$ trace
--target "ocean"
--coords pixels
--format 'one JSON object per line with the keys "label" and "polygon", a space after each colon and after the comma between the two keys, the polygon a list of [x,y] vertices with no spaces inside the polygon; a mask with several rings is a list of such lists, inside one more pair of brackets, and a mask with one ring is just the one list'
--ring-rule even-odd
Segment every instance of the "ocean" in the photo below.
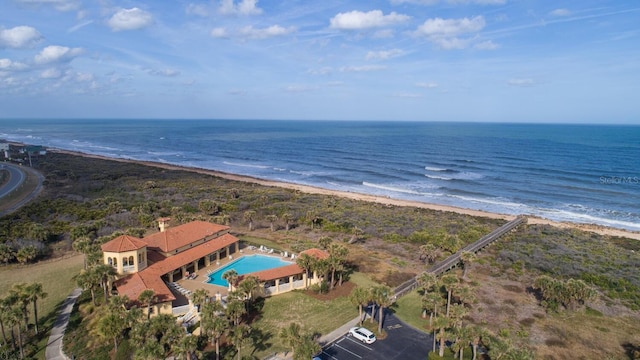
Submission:
{"label": "ocean", "polygon": [[0,120],[0,139],[112,157],[151,161],[216,170],[230,173],[346,191],[516,215],[529,214],[553,220],[595,224],[636,231],[640,231],[640,126],[413,122],[228,120],[10,120]]}

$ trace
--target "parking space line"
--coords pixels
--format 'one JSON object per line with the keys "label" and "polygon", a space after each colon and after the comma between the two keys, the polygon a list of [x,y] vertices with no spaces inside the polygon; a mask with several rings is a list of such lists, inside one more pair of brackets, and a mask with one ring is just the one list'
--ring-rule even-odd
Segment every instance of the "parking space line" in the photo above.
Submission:
{"label": "parking space line", "polygon": [[365,345],[361,342],[351,338],[352,337],[347,337],[344,339],[347,339],[352,342],[371,351],[374,349]]}
{"label": "parking space line", "polygon": [[337,347],[338,347],[343,350],[359,358],[360,359],[363,357],[359,355],[358,354],[351,351],[337,344],[334,345]]}
{"label": "parking space line", "polygon": [[332,359],[334,360],[338,360],[337,358],[328,353],[323,350],[322,353],[326,355]]}

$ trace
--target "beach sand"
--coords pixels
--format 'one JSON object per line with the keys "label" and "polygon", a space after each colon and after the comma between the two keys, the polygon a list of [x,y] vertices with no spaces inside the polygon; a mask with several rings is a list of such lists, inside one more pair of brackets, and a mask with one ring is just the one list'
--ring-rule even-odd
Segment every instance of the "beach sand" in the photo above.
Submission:
{"label": "beach sand", "polygon": [[[393,199],[387,197],[325,189],[317,187],[262,179],[253,177],[233,174],[212,170],[147,161],[114,158],[58,149],[48,149],[48,151],[63,153],[76,156],[122,162],[141,164],[171,170],[179,170],[200,173],[236,181],[253,183],[265,186],[285,188],[307,193],[335,196],[357,200],[395,206],[422,208],[439,211],[450,212],[472,216],[506,220],[512,220],[516,216],[443,205],[433,204],[414,201]],[[587,224],[553,221],[546,219],[527,215],[529,224],[543,224],[565,229],[577,229],[602,235],[622,237],[640,240],[640,232],[635,232],[592,224]]]}

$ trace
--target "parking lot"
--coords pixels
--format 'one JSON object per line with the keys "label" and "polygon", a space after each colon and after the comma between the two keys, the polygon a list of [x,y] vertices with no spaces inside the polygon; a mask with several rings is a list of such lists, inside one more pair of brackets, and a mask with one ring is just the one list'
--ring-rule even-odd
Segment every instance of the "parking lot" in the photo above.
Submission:
{"label": "parking lot", "polygon": [[387,312],[384,323],[387,336],[384,340],[378,340],[371,344],[366,344],[351,337],[346,334],[324,347],[322,353],[318,356],[323,360],[357,360],[361,359],[370,360],[390,360],[394,359],[401,360],[410,360],[415,359],[424,360],[432,345],[433,337],[417,330],[403,323],[392,314]]}

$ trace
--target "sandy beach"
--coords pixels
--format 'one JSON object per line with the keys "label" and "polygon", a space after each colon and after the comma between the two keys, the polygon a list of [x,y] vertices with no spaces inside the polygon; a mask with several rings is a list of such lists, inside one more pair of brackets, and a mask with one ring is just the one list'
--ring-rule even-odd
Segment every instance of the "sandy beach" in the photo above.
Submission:
{"label": "sandy beach", "polygon": [[[48,149],[49,151],[90,158],[140,164],[171,170],[179,170],[200,173],[236,181],[248,182],[265,186],[285,188],[307,193],[334,196],[369,202],[395,206],[423,208],[439,211],[450,212],[472,216],[508,220],[512,220],[516,216],[443,205],[434,204],[405,200],[401,200],[365,194],[332,190],[311,186],[268,180],[211,170],[147,161],[113,158],[59,149]],[[528,216],[528,224],[544,224],[566,229],[577,229],[604,235],[630,238],[640,240],[640,232],[635,232],[592,224],[583,224],[553,221],[537,217]]]}

